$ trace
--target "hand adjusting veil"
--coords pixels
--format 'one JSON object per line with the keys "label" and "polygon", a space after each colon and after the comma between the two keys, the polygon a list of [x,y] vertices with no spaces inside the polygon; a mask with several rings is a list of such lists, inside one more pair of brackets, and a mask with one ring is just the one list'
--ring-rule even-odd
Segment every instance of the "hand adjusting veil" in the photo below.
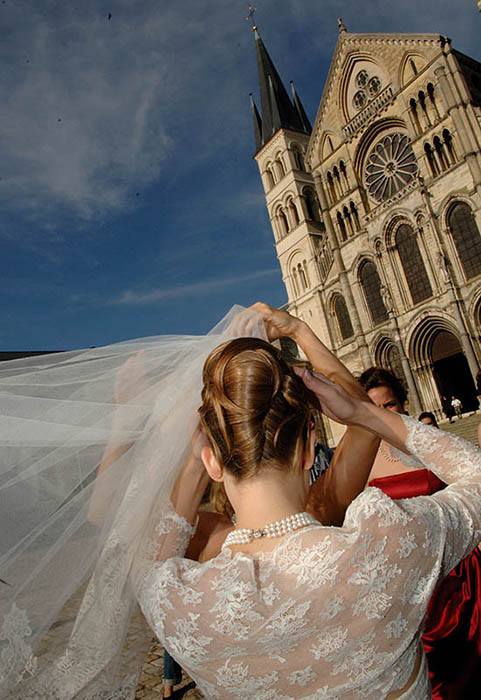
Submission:
{"label": "hand adjusting veil", "polygon": [[[98,348],[0,363],[0,698],[14,700],[126,700],[134,696],[140,670],[152,637],[136,603],[129,580],[135,553],[144,546],[155,515],[169,510],[170,494],[175,478],[187,455],[200,400],[202,366],[209,352],[222,341],[242,334],[266,339],[262,318],[237,306],[206,336],[160,336]],[[116,399],[116,376],[129,357],[128,373],[129,389]],[[107,447],[108,468],[96,474]]]}

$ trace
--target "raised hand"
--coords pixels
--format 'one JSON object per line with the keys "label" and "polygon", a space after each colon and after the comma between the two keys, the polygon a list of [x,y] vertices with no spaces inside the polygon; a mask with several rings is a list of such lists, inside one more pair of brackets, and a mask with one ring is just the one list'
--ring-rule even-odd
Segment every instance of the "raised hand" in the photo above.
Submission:
{"label": "raised hand", "polygon": [[338,384],[331,381],[321,374],[317,373],[313,373],[306,369],[294,367],[294,372],[302,379],[304,383],[317,397],[322,411],[326,416],[341,424],[348,425],[359,423],[359,415],[363,405],[362,401],[352,396]]}
{"label": "raised hand", "polygon": [[272,341],[282,337],[287,337],[294,338],[302,322],[288,313],[270,306],[262,302],[257,302],[248,308],[262,316],[269,341]]}
{"label": "raised hand", "polygon": [[[121,366],[117,373],[114,388],[114,394],[116,403],[121,404],[126,404],[142,394],[146,394],[148,390],[152,388],[147,376],[144,359],[145,355],[143,351],[140,351],[128,358],[126,362]],[[143,401],[147,397],[143,395]]]}

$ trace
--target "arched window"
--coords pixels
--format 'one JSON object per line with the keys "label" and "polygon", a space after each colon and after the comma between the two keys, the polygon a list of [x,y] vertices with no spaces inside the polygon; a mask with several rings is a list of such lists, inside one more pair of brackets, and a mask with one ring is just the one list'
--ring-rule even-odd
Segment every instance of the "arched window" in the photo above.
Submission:
{"label": "arched window", "polygon": [[292,270],[292,276],[294,292],[295,292],[296,296],[298,296],[300,292],[299,285],[297,277],[297,272],[295,267],[293,267]]}
{"label": "arched window", "polygon": [[455,164],[457,160],[456,155],[454,148],[452,135],[448,129],[444,129],[442,134],[448,153],[451,164]]}
{"label": "arched window", "polygon": [[334,147],[333,142],[330,136],[328,136],[328,143],[330,147],[331,153],[334,151]]}
{"label": "arched window", "polygon": [[341,213],[339,211],[337,214],[337,219],[340,235],[341,241],[346,241],[347,239],[347,233],[346,226]]}
{"label": "arched window", "polygon": [[337,197],[334,185],[333,177],[330,171],[328,171],[327,176],[328,188],[330,195],[332,204],[333,203],[337,202]]}
{"label": "arched window", "polygon": [[337,198],[341,198],[343,190],[340,180],[339,170],[338,170],[337,166],[334,166],[333,170],[334,182],[334,187],[337,194]]}
{"label": "arched window", "polygon": [[481,237],[477,225],[470,207],[465,202],[457,202],[451,209],[448,216],[448,224],[454,240],[458,254],[462,264],[467,280],[481,273]]}
{"label": "arched window", "polygon": [[418,136],[422,133],[422,130],[417,110],[417,105],[416,101],[413,97],[410,101],[410,105],[411,113],[413,118],[415,130]]}
{"label": "arched window", "polygon": [[298,170],[305,171],[305,166],[302,152],[300,151],[299,147],[295,146],[292,149],[293,156],[294,158],[295,168]]}
{"label": "arched window", "polygon": [[285,176],[285,170],[284,165],[279,155],[275,161],[277,168],[279,179],[280,179]]}
{"label": "arched window", "polygon": [[414,230],[409,224],[402,224],[397,230],[395,238],[396,245],[404,272],[412,298],[413,303],[416,304],[432,296],[432,289],[419,248]]}
{"label": "arched window", "polygon": [[428,83],[427,87],[427,91],[429,98],[430,102],[435,113],[436,118],[439,119],[439,114],[434,93],[435,93],[434,85],[432,83]]}
{"label": "arched window", "polygon": [[274,186],[275,182],[274,177],[272,171],[272,165],[269,163],[266,167],[265,171],[267,180],[267,185],[269,190],[270,189]]}
{"label": "arched window", "polygon": [[344,220],[347,224],[347,228],[348,228],[350,234],[353,235],[354,233],[354,229],[352,221],[350,212],[347,206],[344,206],[343,211],[343,216]]}
{"label": "arched window", "polygon": [[426,103],[425,94],[423,91],[419,91],[418,96],[418,101],[420,106],[422,110],[422,113],[428,126],[431,126],[431,122],[427,109]]}
{"label": "arched window", "polygon": [[413,58],[411,58],[410,61],[410,66],[414,76],[415,76],[419,73],[418,72],[415,62]]}
{"label": "arched window", "polygon": [[350,207],[352,215],[352,218],[356,231],[359,231],[360,227],[360,224],[358,212],[354,202],[350,201]]}
{"label": "arched window", "polygon": [[313,221],[320,221],[319,207],[318,203],[317,198],[313,190],[309,187],[305,187],[303,191],[304,201],[305,201],[307,218]]}
{"label": "arched window", "polygon": [[429,166],[433,177],[436,177],[440,172],[431,144],[425,142],[424,149]]}
{"label": "arched window", "polygon": [[435,136],[433,140],[434,147],[437,155],[440,166],[443,171],[447,169],[449,166],[444,149],[443,144],[438,136]]}
{"label": "arched window", "polygon": [[398,349],[395,345],[391,345],[387,350],[386,355],[387,362],[391,370],[399,379],[403,380],[406,385],[407,383],[402,365],[401,357]]}
{"label": "arched window", "polygon": [[368,307],[374,324],[376,325],[388,319],[388,314],[381,295],[381,281],[375,265],[372,261],[366,260],[361,264],[360,271],[360,280],[366,301]]}
{"label": "arched window", "polygon": [[345,340],[352,337],[354,333],[350,317],[344,297],[340,295],[336,295],[333,306],[334,306],[334,311],[342,340]]}
{"label": "arched window", "polygon": [[307,280],[305,272],[301,263],[299,263],[297,267],[300,281],[301,281],[301,286],[302,286],[304,290],[306,290],[308,286],[307,284]]}
{"label": "arched window", "polygon": [[280,231],[281,238],[286,235],[289,231],[289,225],[287,217],[283,209],[279,207],[278,213],[277,211],[278,216]]}
{"label": "arched window", "polygon": [[349,182],[347,176],[347,171],[345,163],[341,160],[339,164],[339,167],[343,184],[347,192],[349,189]]}
{"label": "arched window", "polygon": [[293,200],[294,199],[290,199],[288,203],[289,213],[290,211],[291,217],[291,221],[295,227],[299,224],[299,218],[296,205],[295,204]]}

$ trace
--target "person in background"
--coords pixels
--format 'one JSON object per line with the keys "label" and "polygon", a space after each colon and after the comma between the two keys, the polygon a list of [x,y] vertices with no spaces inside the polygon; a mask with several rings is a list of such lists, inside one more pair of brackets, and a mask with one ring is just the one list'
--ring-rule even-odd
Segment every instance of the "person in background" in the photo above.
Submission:
{"label": "person in background", "polygon": [[462,418],[462,404],[460,400],[461,399],[459,399],[453,395],[451,398],[451,405],[455,412],[458,418]]}
{"label": "person in background", "polygon": [[419,415],[418,420],[426,425],[430,425],[437,428],[439,427],[435,417],[433,413],[431,412],[423,412]]}
{"label": "person in background", "polygon": [[[461,700],[479,697],[481,685],[481,593],[479,583],[481,579],[481,553],[477,547],[439,583],[428,604],[423,636],[434,700]],[[415,469],[413,459],[382,441],[370,476],[369,485],[378,488],[395,500],[433,494],[444,489],[446,484],[428,469]],[[406,413],[407,392],[402,382],[388,369],[371,367],[360,376],[360,382],[373,402],[397,413]],[[424,412],[419,417],[420,422],[437,425],[432,413]],[[481,440],[481,429],[477,437]]]}
{"label": "person in background", "polygon": [[446,417],[449,421],[451,423],[453,422],[454,410],[449,400],[446,396],[442,396],[441,403],[442,401],[442,410]]}

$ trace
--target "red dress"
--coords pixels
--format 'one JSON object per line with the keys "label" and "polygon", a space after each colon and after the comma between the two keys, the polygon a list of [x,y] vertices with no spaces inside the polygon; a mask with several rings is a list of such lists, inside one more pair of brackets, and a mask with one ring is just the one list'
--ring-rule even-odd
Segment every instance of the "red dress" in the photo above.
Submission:
{"label": "red dress", "polygon": [[[428,604],[423,639],[432,687],[433,699],[438,700],[468,700],[481,698],[481,552],[477,548],[463,560],[439,583]],[[372,480],[368,485],[377,487],[394,499],[407,498],[422,495],[430,495],[444,488],[445,484],[427,469],[423,469]]]}

